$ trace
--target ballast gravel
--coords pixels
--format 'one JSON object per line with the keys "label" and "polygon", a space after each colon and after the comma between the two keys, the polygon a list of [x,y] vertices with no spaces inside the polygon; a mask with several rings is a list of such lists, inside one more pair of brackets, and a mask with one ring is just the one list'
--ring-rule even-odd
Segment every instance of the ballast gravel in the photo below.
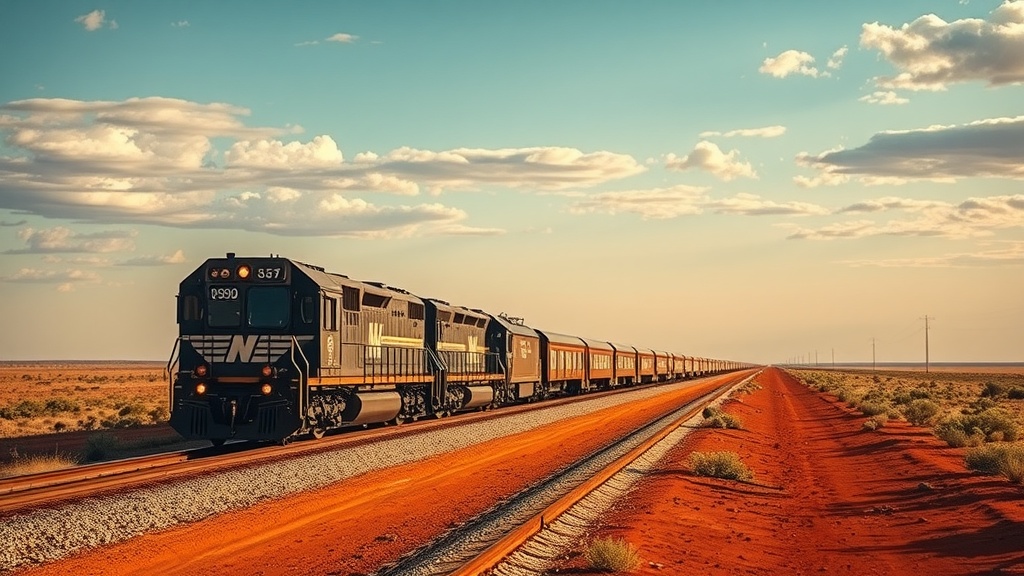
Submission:
{"label": "ballast gravel", "polygon": [[688,387],[691,383],[678,383],[505,416],[488,421],[459,425],[456,418],[450,426],[403,437],[239,469],[122,493],[86,499],[0,520],[0,572],[31,564],[57,560],[77,550],[115,543],[151,531],[200,520],[230,510],[250,506],[262,501],[319,488],[359,474],[403,464],[529,430],[544,425]]}

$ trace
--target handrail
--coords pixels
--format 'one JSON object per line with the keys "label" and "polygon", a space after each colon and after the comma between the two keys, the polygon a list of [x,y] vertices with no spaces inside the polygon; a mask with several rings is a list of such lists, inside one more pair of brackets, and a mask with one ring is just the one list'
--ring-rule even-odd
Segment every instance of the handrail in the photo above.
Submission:
{"label": "handrail", "polygon": [[[291,342],[290,359],[297,372],[299,372],[299,403],[297,412],[301,418],[305,418],[305,414],[307,410],[308,394],[308,382],[309,362],[295,336],[291,335]],[[295,350],[298,349],[300,355],[306,367],[305,373],[295,360]]]}
{"label": "handrail", "polygon": [[168,376],[168,410],[169,412],[173,411],[173,374],[172,365],[177,365],[180,358],[177,354],[182,336],[177,336],[165,369]]}

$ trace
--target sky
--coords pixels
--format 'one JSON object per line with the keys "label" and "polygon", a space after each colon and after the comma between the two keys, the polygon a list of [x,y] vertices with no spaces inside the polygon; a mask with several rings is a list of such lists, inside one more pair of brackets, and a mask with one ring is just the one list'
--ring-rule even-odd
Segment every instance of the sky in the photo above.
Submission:
{"label": "sky", "polygon": [[0,360],[166,360],[176,338],[175,297],[179,281],[211,256],[277,254],[465,306],[520,316],[536,328],[694,355],[759,363],[855,361],[877,361],[924,361],[927,334],[930,361],[1024,361],[1024,0],[788,1],[458,1],[152,2],[53,0],[0,0]]}

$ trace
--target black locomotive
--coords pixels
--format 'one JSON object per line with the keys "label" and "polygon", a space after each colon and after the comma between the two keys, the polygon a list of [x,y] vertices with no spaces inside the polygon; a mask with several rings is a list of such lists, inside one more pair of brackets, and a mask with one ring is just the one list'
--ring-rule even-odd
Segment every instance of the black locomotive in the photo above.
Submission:
{"label": "black locomotive", "polygon": [[412,420],[615,386],[683,378],[739,369],[743,364],[681,355],[536,330],[516,319],[416,296],[404,290],[379,283],[359,281],[281,256],[241,258],[230,252],[223,258],[209,259],[180,283],[177,306],[179,333],[168,367],[171,374],[171,424],[183,437],[222,443],[228,439],[283,441],[306,433],[318,438],[330,429],[363,424]]}

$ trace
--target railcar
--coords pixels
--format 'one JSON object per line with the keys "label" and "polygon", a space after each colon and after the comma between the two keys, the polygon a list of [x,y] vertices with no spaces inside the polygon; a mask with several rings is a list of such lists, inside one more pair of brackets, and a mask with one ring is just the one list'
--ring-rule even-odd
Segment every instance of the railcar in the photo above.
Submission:
{"label": "railcar", "polygon": [[672,354],[530,328],[518,319],[422,297],[384,283],[359,281],[299,261],[278,257],[239,257],[229,252],[224,258],[209,258],[180,283],[177,299],[178,335],[169,361],[171,426],[186,438],[211,440],[215,445],[233,439],[285,442],[299,434],[321,437],[327,430],[349,426],[447,416],[459,411],[481,409],[602,388],[687,377],[710,371],[710,363]]}

